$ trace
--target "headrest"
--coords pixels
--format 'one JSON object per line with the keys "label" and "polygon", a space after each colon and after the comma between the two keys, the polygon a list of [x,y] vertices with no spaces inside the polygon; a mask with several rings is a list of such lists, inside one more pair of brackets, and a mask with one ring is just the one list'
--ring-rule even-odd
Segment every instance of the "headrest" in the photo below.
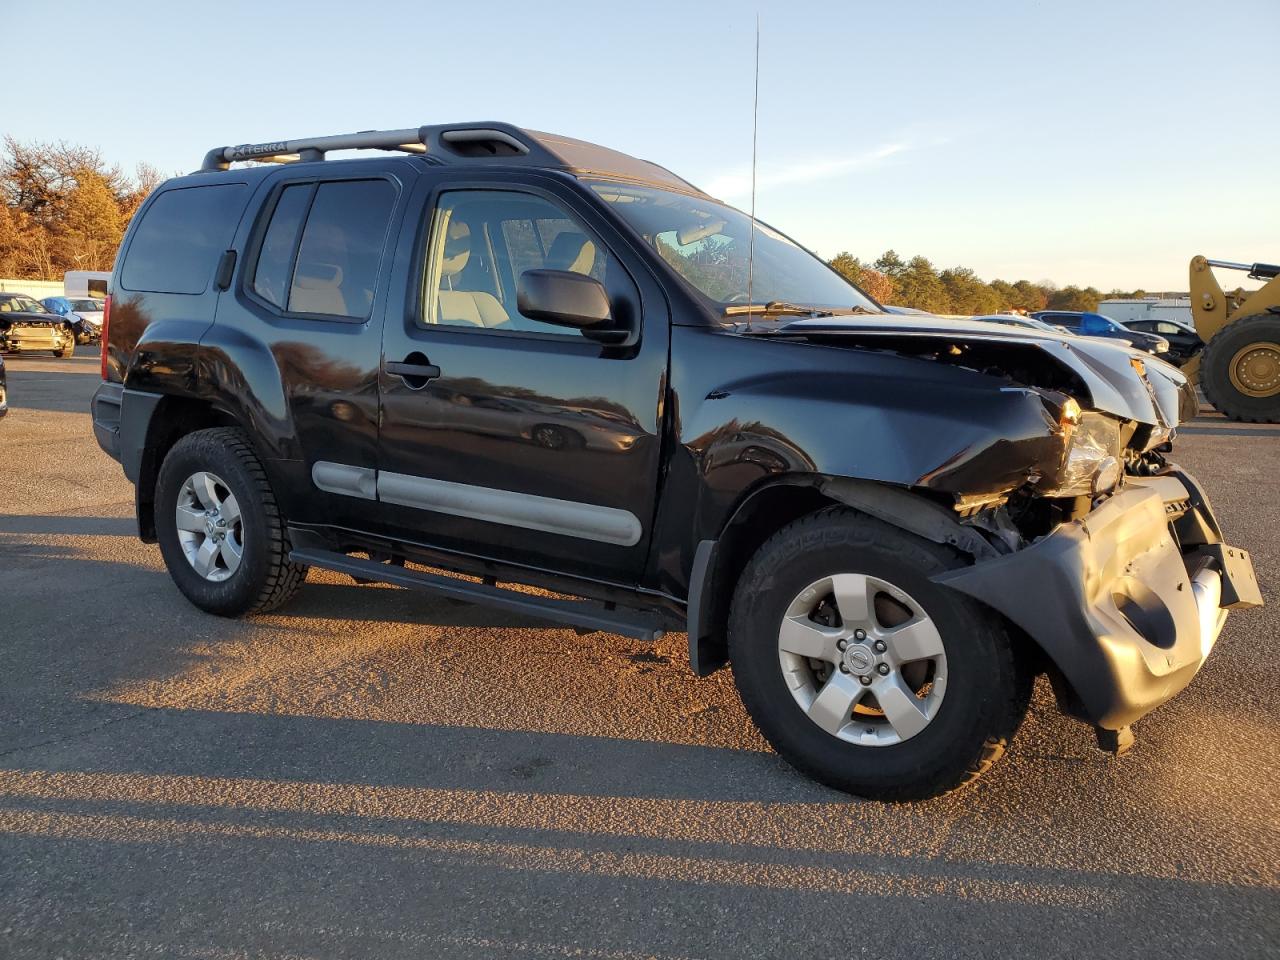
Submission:
{"label": "headrest", "polygon": [[460,273],[467,265],[470,254],[470,228],[465,222],[451,218],[447,228],[441,271],[441,276],[452,277]]}
{"label": "headrest", "polygon": [[576,272],[584,275],[589,274],[594,264],[595,246],[584,234],[574,231],[565,231],[558,234],[552,244],[546,259],[547,268]]}
{"label": "headrest", "polygon": [[298,267],[293,282],[295,286],[305,289],[316,289],[340,287],[343,275],[341,268],[334,264],[312,262]]}

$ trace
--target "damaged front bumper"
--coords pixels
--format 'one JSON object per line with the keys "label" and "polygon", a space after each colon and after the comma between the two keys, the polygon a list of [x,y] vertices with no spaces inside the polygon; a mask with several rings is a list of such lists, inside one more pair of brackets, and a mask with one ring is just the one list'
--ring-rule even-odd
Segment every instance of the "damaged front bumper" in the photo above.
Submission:
{"label": "damaged front bumper", "polygon": [[1120,731],[1181,691],[1190,682],[1213,648],[1229,610],[1261,605],[1262,601],[1248,553],[1222,543],[1217,520],[1196,481],[1185,473],[1174,471],[1154,478],[1130,478],[1125,488],[1079,520],[1066,523],[1034,544],[1016,552],[938,576],[936,581],[973,597],[995,609],[1033,638],[1051,659],[1070,689],[1059,693],[1065,710],[1105,731]]}

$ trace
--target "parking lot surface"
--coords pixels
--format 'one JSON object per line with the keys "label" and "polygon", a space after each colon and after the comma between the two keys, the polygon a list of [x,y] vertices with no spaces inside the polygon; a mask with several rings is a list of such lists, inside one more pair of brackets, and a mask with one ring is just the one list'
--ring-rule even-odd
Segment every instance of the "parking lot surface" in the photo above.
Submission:
{"label": "parking lot surface", "polygon": [[75,359],[9,358],[10,415],[0,425],[0,957],[576,957],[621,960],[636,957],[1274,957],[1280,931],[1280,571],[1280,426],[1231,423],[1208,412],[1181,432],[1175,456],[1206,483],[1230,540],[1250,550],[1270,606],[1231,617],[1212,659],[1185,693],[1136,726],[1137,746],[1118,760],[1096,751],[1088,728],[1059,716],[1044,683],[1007,758],[973,788],[930,803],[889,806],[852,800],[800,777],[773,755],[748,722],[727,671],[699,681],[686,670],[683,634],[653,644],[562,629],[313,570],[297,602],[272,615],[230,622],[195,611],[169,582],[157,548],[136,541],[131,487],[94,442],[86,407],[97,382],[97,351],[83,347]]}

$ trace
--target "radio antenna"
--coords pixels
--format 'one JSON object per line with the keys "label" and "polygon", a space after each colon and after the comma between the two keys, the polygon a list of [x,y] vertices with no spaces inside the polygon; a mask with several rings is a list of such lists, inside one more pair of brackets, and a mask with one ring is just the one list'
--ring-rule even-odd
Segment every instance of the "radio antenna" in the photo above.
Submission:
{"label": "radio antenna", "polygon": [[760,57],[760,19],[757,11],[756,20],[755,49],[755,63],[753,109],[750,217],[749,239],[747,308],[747,331],[751,331],[751,318],[754,307],[753,288],[753,267],[756,205],[756,187],[758,120],[759,69]]}

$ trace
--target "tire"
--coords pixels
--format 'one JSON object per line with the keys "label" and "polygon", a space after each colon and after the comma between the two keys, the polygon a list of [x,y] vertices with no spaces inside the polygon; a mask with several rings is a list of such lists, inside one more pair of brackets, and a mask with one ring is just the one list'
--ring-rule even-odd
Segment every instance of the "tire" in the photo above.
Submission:
{"label": "tire", "polygon": [[[798,770],[831,787],[870,799],[901,802],[937,796],[974,780],[999,759],[1027,711],[1034,675],[1016,655],[1002,620],[975,602],[930,580],[931,576],[963,565],[960,554],[843,507],[831,507],[802,518],[781,529],[756,552],[738,581],[730,610],[729,651],[736,683],[745,707],[774,749]],[[827,662],[782,651],[784,616],[790,624],[805,596],[821,594],[828,577],[831,583],[864,582],[874,611],[866,622],[835,610],[834,627],[823,627],[801,616],[801,634],[812,624],[829,634],[864,622],[866,643],[850,635],[843,653],[834,653],[848,673]],[[818,724],[820,699],[831,684],[837,695],[859,687],[867,679],[858,705],[827,713],[828,729]],[[896,663],[898,653],[912,653],[913,636],[931,638],[921,642],[940,652],[930,660]],[[877,702],[895,703],[896,722]],[[913,631],[893,634],[889,620]],[[801,701],[812,694],[812,705],[806,708]],[[818,607],[830,621],[830,607]]]}
{"label": "tire", "polygon": [[[1233,420],[1252,422],[1280,422],[1280,380],[1276,379],[1277,360],[1280,356],[1280,315],[1268,313],[1249,317],[1231,322],[1217,333],[1206,346],[1201,356],[1200,379],[1206,398],[1223,415]],[[1271,395],[1253,396],[1243,391],[1233,380],[1233,365],[1239,365],[1241,353],[1247,353],[1251,345],[1256,345],[1263,360],[1259,368],[1267,380],[1258,382],[1262,390]]]}
{"label": "tire", "polygon": [[[189,434],[176,443],[165,457],[156,483],[155,525],[161,551],[172,579],[189,601],[209,613],[231,617],[273,610],[291,599],[305,579],[307,567],[289,560],[290,546],[284,521],[264,470],[243,431],[235,428],[212,428]],[[221,535],[240,548],[234,562],[228,560],[236,551],[215,548],[213,567],[204,575],[194,565],[205,560],[205,543],[198,529],[188,523],[180,532],[178,512],[181,500],[188,520],[204,505],[194,494],[202,484],[187,484],[198,476],[210,477],[216,490],[205,497],[222,498],[228,524]],[[187,558],[192,542],[198,543],[197,559]]]}

